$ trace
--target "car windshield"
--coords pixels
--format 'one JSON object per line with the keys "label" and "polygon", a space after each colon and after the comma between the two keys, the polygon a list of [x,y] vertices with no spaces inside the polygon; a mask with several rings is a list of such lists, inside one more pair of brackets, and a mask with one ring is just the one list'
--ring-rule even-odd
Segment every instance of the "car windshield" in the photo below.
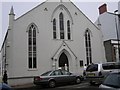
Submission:
{"label": "car windshield", "polygon": [[103,83],[103,85],[105,85],[116,88],[120,88],[120,73],[113,73],[109,75],[105,78],[105,79]]}
{"label": "car windshield", "polygon": [[42,74],[40,75],[43,76],[48,76],[51,72],[52,71],[48,71]]}
{"label": "car windshield", "polygon": [[87,71],[97,71],[98,69],[98,64],[91,64],[93,65],[89,65],[86,70]]}

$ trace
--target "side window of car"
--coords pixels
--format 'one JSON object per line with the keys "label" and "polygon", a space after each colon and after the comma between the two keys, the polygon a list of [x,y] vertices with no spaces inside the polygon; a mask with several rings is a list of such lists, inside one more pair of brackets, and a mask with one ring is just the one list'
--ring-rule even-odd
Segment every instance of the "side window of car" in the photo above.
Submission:
{"label": "side window of car", "polygon": [[52,72],[50,76],[55,76],[56,75],[55,72],[56,71]]}
{"label": "side window of car", "polygon": [[58,70],[57,70],[53,72],[50,76],[61,75],[61,72]]}
{"label": "side window of car", "polygon": [[115,69],[120,69],[120,64],[118,63],[105,63],[107,64],[102,64],[102,66],[104,70]]}
{"label": "side window of car", "polygon": [[116,65],[112,64],[106,63],[108,64],[102,64],[103,69],[105,70],[114,69],[114,66]]}
{"label": "side window of car", "polygon": [[70,72],[64,71],[62,71],[62,74],[65,75],[70,75]]}
{"label": "side window of car", "polygon": [[61,75],[61,72],[58,70],[56,70],[55,73],[57,75]]}

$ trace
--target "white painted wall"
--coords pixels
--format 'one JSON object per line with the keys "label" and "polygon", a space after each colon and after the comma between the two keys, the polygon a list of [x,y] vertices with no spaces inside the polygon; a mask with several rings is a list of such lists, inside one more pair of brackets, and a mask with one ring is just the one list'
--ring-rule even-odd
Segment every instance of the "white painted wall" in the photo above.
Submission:
{"label": "white painted wall", "polygon": [[120,0],[118,3],[118,11],[120,15]]}
{"label": "white painted wall", "polygon": [[[98,19],[95,23],[97,25],[99,22],[101,25],[101,27],[100,28],[102,32],[103,36],[103,40],[105,41],[111,39],[116,39],[117,37],[116,29],[116,25],[115,18],[117,22],[118,18],[118,17],[114,15],[107,12],[106,12],[102,14],[101,14]],[[117,28],[118,28],[118,27],[117,26]]]}

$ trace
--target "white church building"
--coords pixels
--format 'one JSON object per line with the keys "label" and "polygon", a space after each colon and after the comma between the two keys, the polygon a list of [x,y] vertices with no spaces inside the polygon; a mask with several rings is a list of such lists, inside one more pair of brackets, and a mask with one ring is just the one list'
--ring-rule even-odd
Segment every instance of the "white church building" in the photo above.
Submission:
{"label": "white church building", "polygon": [[46,71],[59,68],[64,69],[65,65],[67,65],[67,70],[71,71],[70,72],[82,74],[84,64],[97,63],[105,62],[105,55],[104,48],[102,40],[102,34],[98,27],[97,27],[76,7],[74,3],[69,0],[65,0],[65,3],[61,0],[57,0],[56,2],[49,2],[52,0],[47,0],[21,16],[15,19],[15,14],[12,6],[9,16],[9,24],[5,39],[4,40],[1,51],[1,61],[2,69],[1,71],[3,76],[4,69],[5,70],[7,70],[8,78],[8,83],[11,85],[16,85],[21,84],[32,83],[33,79],[33,76],[36,76],[41,74]]}

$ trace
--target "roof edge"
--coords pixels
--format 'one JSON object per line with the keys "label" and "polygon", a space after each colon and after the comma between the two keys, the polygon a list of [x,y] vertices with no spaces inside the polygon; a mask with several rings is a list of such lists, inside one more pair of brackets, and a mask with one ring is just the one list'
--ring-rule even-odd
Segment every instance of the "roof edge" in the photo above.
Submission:
{"label": "roof edge", "polygon": [[70,2],[83,14],[95,27],[99,30],[100,30],[88,17],[75,5],[71,0]]}
{"label": "roof edge", "polygon": [[47,0],[43,2],[33,8],[22,15],[15,19],[15,21],[19,19],[24,16],[30,12],[43,4],[47,1],[49,0]]}

